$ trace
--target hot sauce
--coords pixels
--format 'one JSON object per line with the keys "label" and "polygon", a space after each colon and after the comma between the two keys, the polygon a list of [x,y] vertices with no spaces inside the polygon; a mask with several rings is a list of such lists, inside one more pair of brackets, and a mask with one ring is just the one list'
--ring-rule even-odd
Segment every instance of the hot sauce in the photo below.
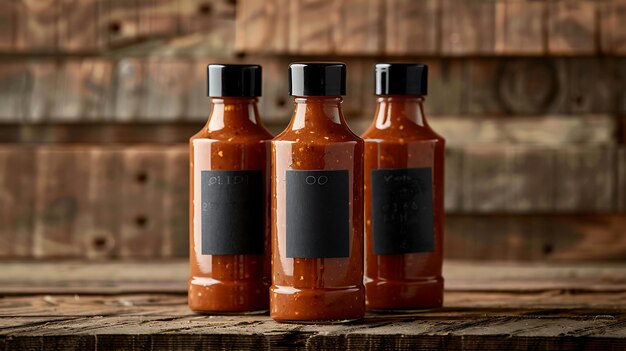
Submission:
{"label": "hot sauce", "polygon": [[261,67],[256,65],[208,65],[208,94],[211,98],[211,112],[207,123],[204,128],[190,139],[190,273],[188,296],[189,307],[194,311],[212,313],[235,313],[267,311],[270,276],[270,265],[269,176],[269,145],[270,133],[262,126],[257,108],[257,97],[261,95]]}
{"label": "hot sauce", "polygon": [[286,322],[293,321],[304,322],[309,321],[336,322],[360,319],[364,314],[363,257],[363,234],[362,169],[363,141],[348,129],[342,113],[341,104],[345,89],[346,66],[339,63],[290,64],[290,94],[294,97],[295,109],[288,128],[272,140],[272,285],[270,291],[270,314],[274,320]]}
{"label": "hot sauce", "polygon": [[365,193],[365,279],[368,309],[413,309],[441,307],[443,299],[442,257],[444,176],[444,140],[429,127],[423,112],[424,97],[427,93],[427,66],[420,64],[379,64],[375,66],[376,88],[378,104],[373,123],[362,136],[365,140],[364,166]]}

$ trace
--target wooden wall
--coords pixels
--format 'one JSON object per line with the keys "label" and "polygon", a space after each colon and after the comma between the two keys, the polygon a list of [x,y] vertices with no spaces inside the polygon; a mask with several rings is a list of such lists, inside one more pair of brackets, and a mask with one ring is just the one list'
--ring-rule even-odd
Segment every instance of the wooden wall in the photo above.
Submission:
{"label": "wooden wall", "polygon": [[297,60],[339,60],[348,63],[348,92],[343,105],[351,127],[360,133],[372,119],[374,106],[372,64],[381,61],[420,61],[430,65],[430,85],[425,108],[433,127],[448,140],[446,167],[446,256],[457,258],[529,260],[626,260],[626,0],[237,0],[18,0],[0,2],[0,259],[181,257],[187,254],[187,140],[207,119],[206,64],[213,62],[255,62],[264,66],[264,95],[260,102],[263,120],[274,133],[283,129],[293,109],[287,91],[287,64]]}

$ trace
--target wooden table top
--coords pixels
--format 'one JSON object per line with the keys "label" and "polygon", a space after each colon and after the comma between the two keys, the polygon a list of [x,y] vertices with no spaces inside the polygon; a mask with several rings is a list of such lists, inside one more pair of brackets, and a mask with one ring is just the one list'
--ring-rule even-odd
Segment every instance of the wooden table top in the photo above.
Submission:
{"label": "wooden table top", "polygon": [[373,349],[440,350],[444,349],[495,350],[533,349],[538,350],[626,350],[626,264],[547,264],[488,262],[445,262],[446,290],[444,308],[399,314],[369,314],[362,321],[341,325],[278,324],[265,315],[253,316],[208,316],[191,313],[186,306],[187,261],[151,262],[0,262],[0,350],[73,350],[252,349],[327,349],[350,350]]}

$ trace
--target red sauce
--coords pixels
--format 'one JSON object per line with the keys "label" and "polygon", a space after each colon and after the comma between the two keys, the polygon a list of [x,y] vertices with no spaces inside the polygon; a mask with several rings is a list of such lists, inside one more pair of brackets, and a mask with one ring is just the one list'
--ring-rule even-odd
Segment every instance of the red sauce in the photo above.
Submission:
{"label": "red sauce", "polygon": [[269,143],[271,135],[261,124],[256,104],[257,98],[241,97],[212,98],[212,108],[208,123],[202,130],[190,139],[190,263],[191,275],[189,280],[188,303],[191,309],[198,312],[219,313],[264,311],[268,309],[268,292],[270,280],[270,207],[265,205],[264,242],[264,254],[226,255],[202,255],[201,189],[201,170],[257,170],[262,171],[264,202],[269,203]]}
{"label": "red sauce", "polygon": [[[378,104],[375,118],[371,126],[362,136],[365,140],[364,172],[365,190],[365,281],[368,309],[412,309],[441,307],[443,300],[443,285],[442,270],[444,173],[444,140],[431,129],[426,121],[423,111],[423,97],[411,96],[384,95],[378,97]],[[432,168],[432,180],[434,224],[434,251],[397,254],[374,254],[372,235],[372,211],[381,210],[372,207],[371,171],[381,169],[424,168]]]}
{"label": "red sauce", "polygon": [[[341,98],[336,96],[299,96],[294,99],[296,107],[289,127],[272,141],[272,207],[274,215],[272,219],[272,284],[270,292],[270,316],[277,321],[344,321],[362,318],[364,314],[363,257],[363,234],[362,169],[363,141],[348,129],[341,111]],[[349,182],[349,257],[315,258],[289,258],[286,253],[286,174],[287,170],[347,170]]]}

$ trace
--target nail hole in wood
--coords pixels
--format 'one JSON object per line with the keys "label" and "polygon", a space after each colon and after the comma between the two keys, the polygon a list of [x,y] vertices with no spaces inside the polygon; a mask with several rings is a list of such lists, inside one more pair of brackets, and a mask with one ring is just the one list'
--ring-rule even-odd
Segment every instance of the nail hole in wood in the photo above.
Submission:
{"label": "nail hole in wood", "polygon": [[286,99],[281,97],[276,100],[276,102],[277,106],[282,107],[284,107],[286,104]]}
{"label": "nail hole in wood", "polygon": [[107,247],[107,243],[108,241],[106,237],[95,237],[93,240],[93,245],[97,250],[101,250]]}
{"label": "nail hole in wood", "polygon": [[136,178],[137,182],[143,184],[147,182],[149,177],[148,178],[148,174],[145,172],[139,172],[138,174],[137,172]]}
{"label": "nail hole in wood", "polygon": [[544,255],[550,255],[554,250],[554,249],[553,245],[549,244],[545,244],[542,250]]}
{"label": "nail hole in wood", "polygon": [[208,3],[203,3],[198,6],[198,12],[202,15],[210,15],[213,10],[212,5]]}
{"label": "nail hole in wood", "polygon": [[109,32],[114,33],[119,33],[121,30],[121,24],[118,22],[111,22],[110,24],[109,22],[108,28]]}
{"label": "nail hole in wood", "polygon": [[138,227],[146,227],[148,223],[148,219],[144,216],[142,215],[140,215],[135,218],[135,222]]}

